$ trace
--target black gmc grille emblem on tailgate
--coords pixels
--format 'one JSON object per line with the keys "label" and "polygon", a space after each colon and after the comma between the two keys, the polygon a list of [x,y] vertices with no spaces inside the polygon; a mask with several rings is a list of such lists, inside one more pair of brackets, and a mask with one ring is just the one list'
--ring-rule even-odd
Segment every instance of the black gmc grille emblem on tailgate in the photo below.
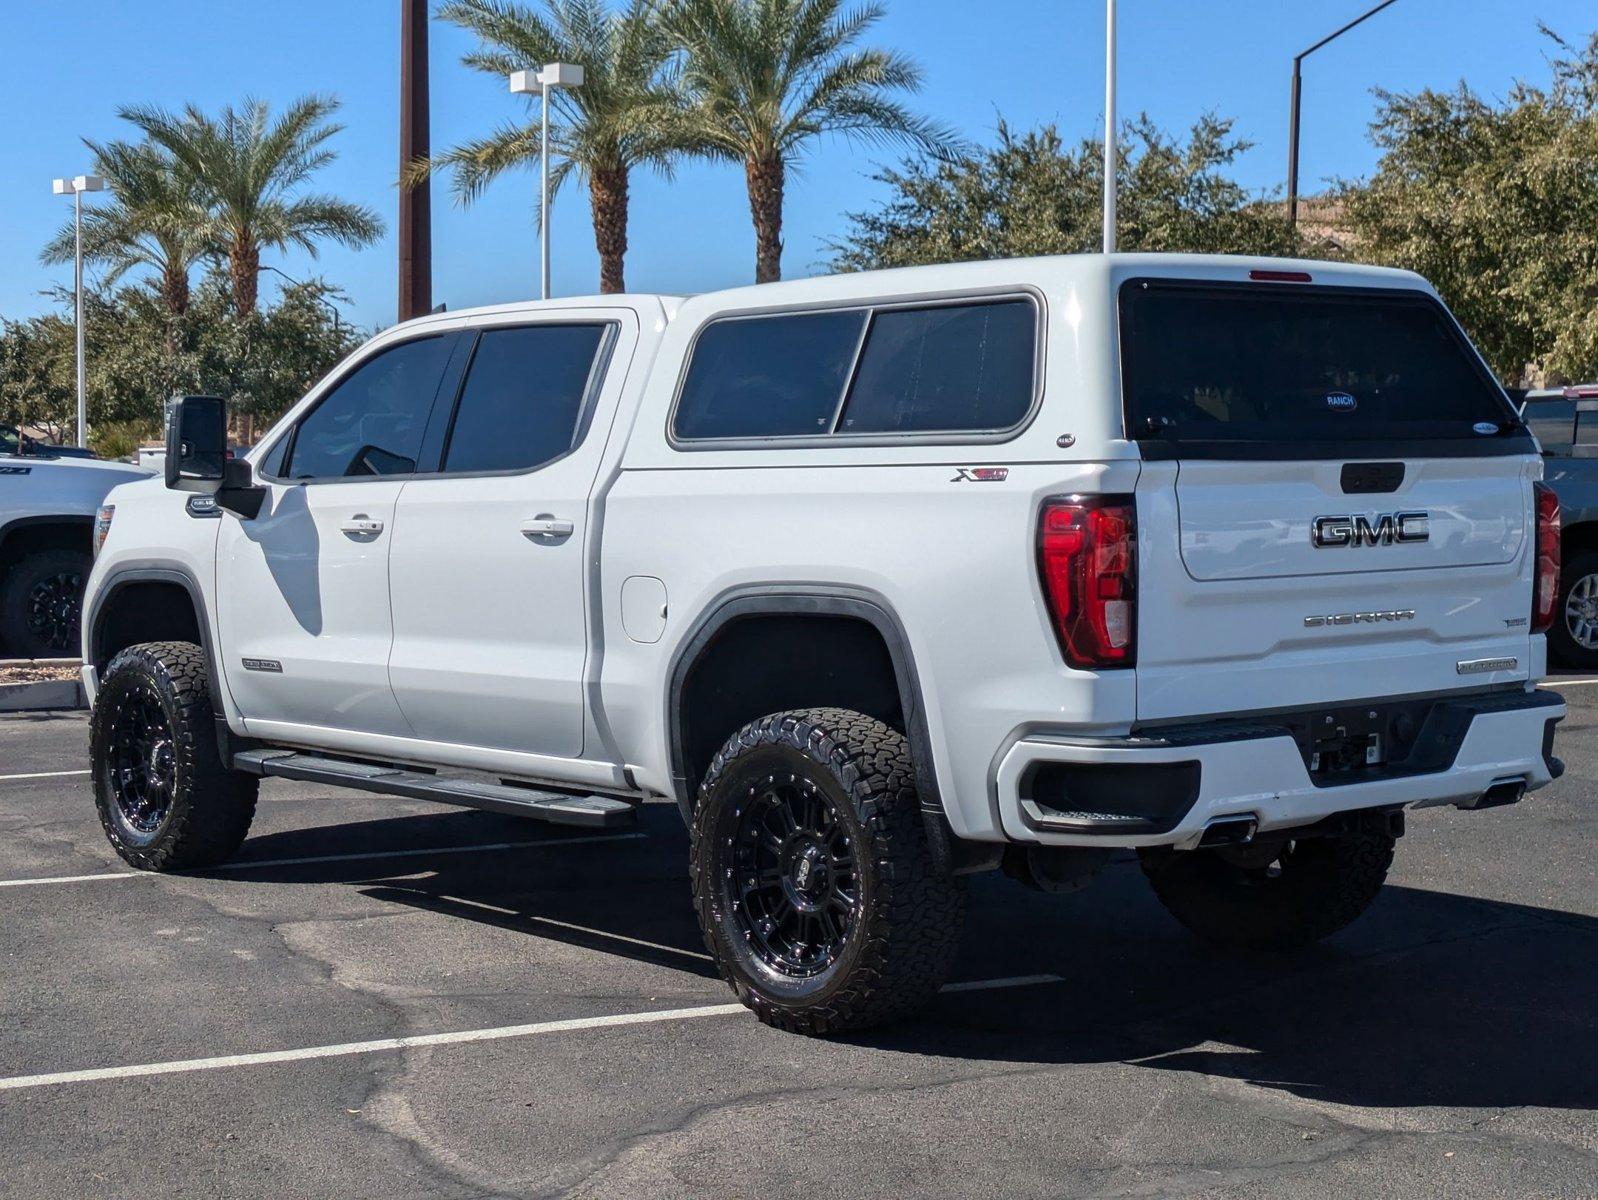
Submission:
{"label": "black gmc grille emblem on tailgate", "polygon": [[1388,546],[1397,543],[1421,543],[1429,540],[1429,515],[1425,510],[1369,515],[1329,515],[1316,517],[1311,524],[1311,542],[1317,548]]}

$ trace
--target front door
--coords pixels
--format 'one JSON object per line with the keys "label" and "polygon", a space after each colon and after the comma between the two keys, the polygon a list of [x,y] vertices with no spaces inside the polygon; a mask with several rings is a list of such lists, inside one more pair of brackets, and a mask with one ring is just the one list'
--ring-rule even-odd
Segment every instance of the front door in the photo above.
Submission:
{"label": "front door", "polygon": [[442,472],[407,484],[399,500],[391,561],[394,644],[388,670],[400,708],[418,738],[563,758],[580,758],[584,749],[590,497],[627,363],[636,343],[636,319],[630,311],[612,309],[562,312],[559,321],[484,328],[477,336],[445,445]]}
{"label": "front door", "polygon": [[389,562],[397,503],[406,479],[429,467],[429,420],[457,338],[450,332],[383,347],[348,370],[263,458],[256,474],[269,493],[257,518],[245,521],[223,513],[217,554],[221,655],[226,682],[251,734],[315,741],[314,729],[399,736],[410,735],[388,681],[387,662],[393,634],[389,608]]}

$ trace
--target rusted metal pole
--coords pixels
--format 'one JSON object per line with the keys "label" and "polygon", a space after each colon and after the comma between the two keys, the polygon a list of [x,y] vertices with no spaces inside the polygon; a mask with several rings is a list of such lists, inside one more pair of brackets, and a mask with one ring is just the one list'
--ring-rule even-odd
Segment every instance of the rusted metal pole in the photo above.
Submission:
{"label": "rusted metal pole", "polygon": [[[402,173],[410,163],[429,154],[428,7],[426,0],[401,0],[400,163]],[[398,318],[403,321],[432,311],[430,184],[424,181],[413,187],[400,186],[398,231],[399,249]]]}

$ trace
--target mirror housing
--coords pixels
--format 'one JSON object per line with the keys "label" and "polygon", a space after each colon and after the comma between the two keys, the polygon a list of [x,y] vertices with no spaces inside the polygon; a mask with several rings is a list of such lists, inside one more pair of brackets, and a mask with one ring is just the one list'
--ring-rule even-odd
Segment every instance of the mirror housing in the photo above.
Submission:
{"label": "mirror housing", "polygon": [[227,459],[227,422],[225,401],[217,396],[181,396],[168,406],[164,471],[166,488],[213,495],[223,484]]}
{"label": "mirror housing", "polygon": [[228,459],[224,466],[224,480],[215,493],[216,502],[220,508],[246,520],[255,518],[259,513],[268,489],[253,482],[253,469],[250,463],[243,459]]}

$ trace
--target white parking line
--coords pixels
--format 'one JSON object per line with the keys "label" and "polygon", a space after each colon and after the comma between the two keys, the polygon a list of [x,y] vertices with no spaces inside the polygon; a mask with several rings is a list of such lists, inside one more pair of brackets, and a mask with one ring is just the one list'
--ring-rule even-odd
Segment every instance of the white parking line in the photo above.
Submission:
{"label": "white parking line", "polygon": [[[726,1003],[694,1007],[557,1020],[510,1026],[401,1037],[295,1049],[0,1078],[0,1090],[18,1090],[77,1083],[196,1072],[235,1067],[267,1065],[396,1050],[511,1039],[555,1033],[671,1022],[746,1012],[742,1003]],[[951,992],[993,989],[1060,981],[1061,977],[1048,974],[950,984],[942,990]]]}
{"label": "white parking line", "polygon": [[[218,871],[242,871],[261,868],[411,857],[430,857],[465,853],[486,852],[545,846],[565,846],[640,839],[646,836],[643,832],[554,839],[550,838],[524,841],[369,852],[263,860],[250,860],[225,863],[210,869]],[[122,871],[57,877],[0,880],[0,887],[34,886],[116,879],[152,879],[161,877],[160,872]]]}
{"label": "white parking line", "polygon": [[58,877],[0,880],[0,887],[14,887],[72,883],[117,879],[132,879],[144,877],[149,873],[125,871],[119,872],[88,874]]}
{"label": "white parking line", "polygon": [[1598,678],[1590,679],[1571,679],[1556,678],[1543,680],[1538,686],[1543,688],[1554,689],[1570,686],[1580,686],[1598,684]]}
{"label": "white parking line", "polygon": [[0,775],[0,781],[25,780],[73,776],[88,775],[92,773],[90,769],[25,773]]}

